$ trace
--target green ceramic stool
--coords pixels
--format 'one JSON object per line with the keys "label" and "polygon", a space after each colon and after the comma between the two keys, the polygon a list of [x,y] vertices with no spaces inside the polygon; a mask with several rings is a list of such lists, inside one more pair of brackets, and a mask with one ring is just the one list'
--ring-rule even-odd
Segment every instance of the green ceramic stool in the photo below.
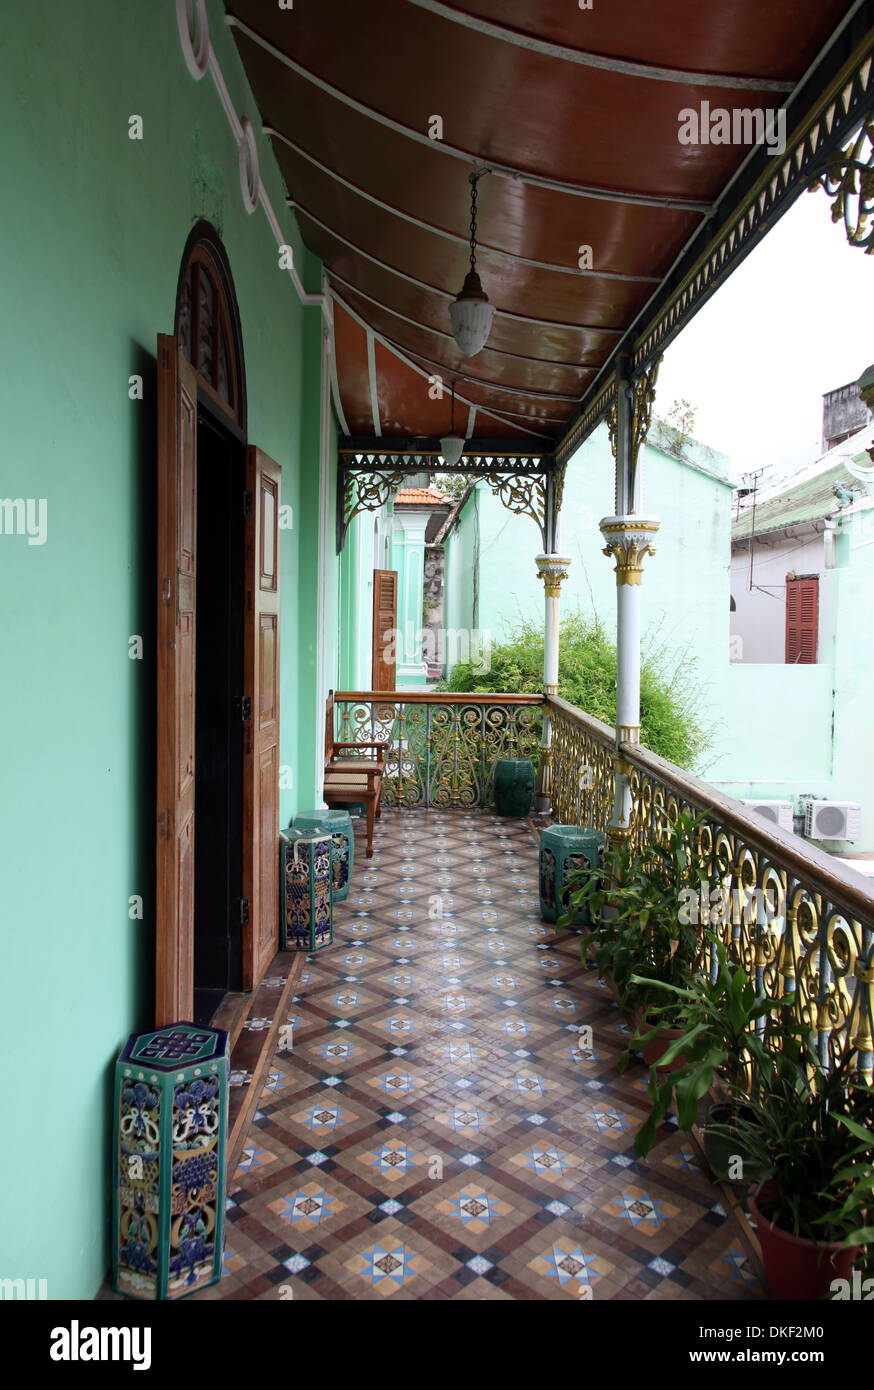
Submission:
{"label": "green ceramic stool", "polygon": [[[541,918],[554,923],[566,908],[570,890],[565,887],[569,876],[588,865],[595,867],[600,863],[600,853],[606,839],[603,833],[589,828],[569,825],[552,825],[542,831],[539,855],[539,886]],[[578,911],[574,920],[574,925],[590,925],[588,906]]]}
{"label": "green ceramic stool", "polygon": [[115,1097],[113,1287],[118,1292],[144,1300],[178,1299],[221,1279],[224,1235],[228,1091],[228,1033],[184,1021],[130,1036],[115,1065]]}
{"label": "green ceramic stool", "polygon": [[280,831],[280,950],[312,953],[332,944],[333,870],[333,844],[330,830],[305,833],[296,826]]}
{"label": "green ceramic stool", "polygon": [[495,809],[499,815],[521,817],[528,815],[532,807],[535,783],[534,768],[530,758],[500,758],[495,762],[494,793]]}
{"label": "green ceramic stool", "polygon": [[294,819],[293,826],[307,834],[323,830],[329,831],[332,835],[333,849],[332,869],[333,873],[333,899],[335,903],[345,901],[349,894],[354,860],[354,836],[350,812],[346,809],[327,809],[323,811],[314,810],[299,814]]}

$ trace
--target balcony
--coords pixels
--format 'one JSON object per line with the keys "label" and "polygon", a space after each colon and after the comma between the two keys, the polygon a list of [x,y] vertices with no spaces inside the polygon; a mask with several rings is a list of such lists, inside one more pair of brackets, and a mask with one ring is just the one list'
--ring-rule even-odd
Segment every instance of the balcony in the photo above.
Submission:
{"label": "balcony", "polygon": [[[753,974],[760,992],[776,996],[797,985],[797,1004],[826,1062],[849,1043],[870,1083],[872,900],[868,886],[830,857],[778,831],[640,747],[623,745],[616,763],[613,731],[557,697],[338,692],[335,705],[339,738],[389,740],[383,813],[371,862],[359,861],[349,901],[335,908],[334,948],[303,962],[293,1006],[294,1049],[277,1052],[232,1180],[225,1279],[203,1298],[446,1299],[759,1299],[765,1296],[755,1230],[708,1174],[698,1143],[669,1117],[645,1161],[632,1145],[647,1112],[647,1070],[639,1060],[622,1074],[616,1067],[631,1031],[606,987],[581,959],[579,930],[555,931],[539,919],[536,818],[506,821],[488,810],[495,758],[520,753],[537,757],[544,713],[550,718],[553,818],[607,829],[613,805],[615,767],[630,780],[636,841],[643,847],[663,819],[687,808],[706,815],[713,874],[754,901],[753,888],[779,885],[786,911],[778,932],[750,913],[724,933],[730,956]],[[592,1029],[592,1047],[580,1046],[580,1028]]]}
{"label": "balcony", "polygon": [[[615,1068],[629,1033],[615,1002],[581,961],[579,934],[553,931],[538,918],[536,833],[525,820],[503,820],[476,803],[482,765],[474,756],[455,790],[469,805],[442,808],[432,784],[432,810],[386,807],[377,828],[373,860],[359,859],[350,899],[335,909],[335,945],[304,963],[293,1008],[294,1049],[276,1054],[230,1189],[225,1279],[194,1298],[293,1299],[762,1299],[747,1228],[725,1214],[725,1198],[708,1180],[688,1137],[670,1125],[646,1164],[632,1150],[633,1134],[646,1112],[646,1069],[640,1064],[621,1077]],[[593,1048],[580,1051],[577,1028],[593,1029]],[[451,707],[462,731],[469,702]],[[432,709],[432,729],[443,727],[440,706]]]}

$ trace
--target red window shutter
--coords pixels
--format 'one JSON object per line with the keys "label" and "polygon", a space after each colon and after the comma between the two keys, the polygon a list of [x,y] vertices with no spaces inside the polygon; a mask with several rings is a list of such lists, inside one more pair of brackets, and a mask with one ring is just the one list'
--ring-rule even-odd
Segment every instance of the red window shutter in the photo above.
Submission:
{"label": "red window shutter", "polygon": [[785,656],[786,663],[814,664],[817,659],[818,631],[818,576],[787,581],[786,594],[786,633]]}

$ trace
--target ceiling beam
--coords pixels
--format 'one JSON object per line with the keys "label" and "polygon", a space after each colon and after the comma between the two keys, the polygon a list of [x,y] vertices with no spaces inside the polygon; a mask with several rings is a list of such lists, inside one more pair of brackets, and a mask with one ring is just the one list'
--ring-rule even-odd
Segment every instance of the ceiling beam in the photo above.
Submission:
{"label": "ceiling beam", "polygon": [[[291,140],[275,127],[264,125],[261,130],[264,135],[276,139],[328,177],[359,197],[384,211],[421,229],[469,249],[469,236],[464,236],[424,221],[386,202],[348,180]],[[477,249],[522,265],[549,272],[571,275],[578,279],[593,278],[623,282],[659,284],[658,276],[638,276],[620,272],[585,270],[576,265],[551,263],[529,258],[477,239]],[[287,204],[292,208],[300,206],[306,212],[305,205],[290,197]]]}
{"label": "ceiling beam", "polygon": [[542,39],[538,36],[489,21],[435,0],[407,0],[413,5],[489,38],[504,42],[543,56],[634,79],[666,82],[684,85],[710,86],[724,89],[790,91],[793,83],[769,77],[728,75],[669,68],[628,60],[611,58]]}
{"label": "ceiling beam", "polygon": [[[290,205],[301,215],[313,222],[327,234],[379,268],[413,285],[450,303],[455,300],[456,294],[423,281],[376,257],[305,209],[299,202],[290,200]],[[582,325],[565,321],[545,320],[512,312],[495,306],[495,316],[519,323],[541,327],[564,329],[571,331],[612,331],[593,325]]]}
{"label": "ceiling beam", "polygon": [[543,187],[573,196],[607,202],[694,212],[706,217],[711,209],[707,200],[682,199],[579,184],[532,173],[517,167],[490,160],[484,160],[482,156],[454,146],[445,141],[434,141],[425,133],[409,127],[370,107],[316,75],[267,40],[230,11],[225,17],[227,25],[237,29],[276,60],[307,82],[361,115],[434,152],[438,152],[489,172],[533,186]]}

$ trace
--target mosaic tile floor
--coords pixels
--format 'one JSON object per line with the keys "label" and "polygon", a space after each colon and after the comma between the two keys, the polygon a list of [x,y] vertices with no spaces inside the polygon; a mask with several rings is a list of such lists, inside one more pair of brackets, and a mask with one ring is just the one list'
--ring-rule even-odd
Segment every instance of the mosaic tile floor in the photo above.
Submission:
{"label": "mosaic tile floor", "polygon": [[[539,921],[536,838],[528,824],[481,812],[385,812],[377,828],[374,857],[366,862],[361,843],[349,900],[335,909],[335,945],[306,962],[292,1006],[293,1049],[276,1053],[230,1190],[224,1279],[194,1298],[269,1299],[747,1299],[764,1297],[733,1221],[727,1221],[718,1194],[699,1170],[688,1136],[671,1128],[643,1164],[631,1142],[645,1105],[646,1074],[641,1064],[620,1077],[615,1068],[628,1031],[608,993],[581,964],[577,934],[557,934]],[[581,1050],[579,1028],[592,1027],[592,1048]]]}

